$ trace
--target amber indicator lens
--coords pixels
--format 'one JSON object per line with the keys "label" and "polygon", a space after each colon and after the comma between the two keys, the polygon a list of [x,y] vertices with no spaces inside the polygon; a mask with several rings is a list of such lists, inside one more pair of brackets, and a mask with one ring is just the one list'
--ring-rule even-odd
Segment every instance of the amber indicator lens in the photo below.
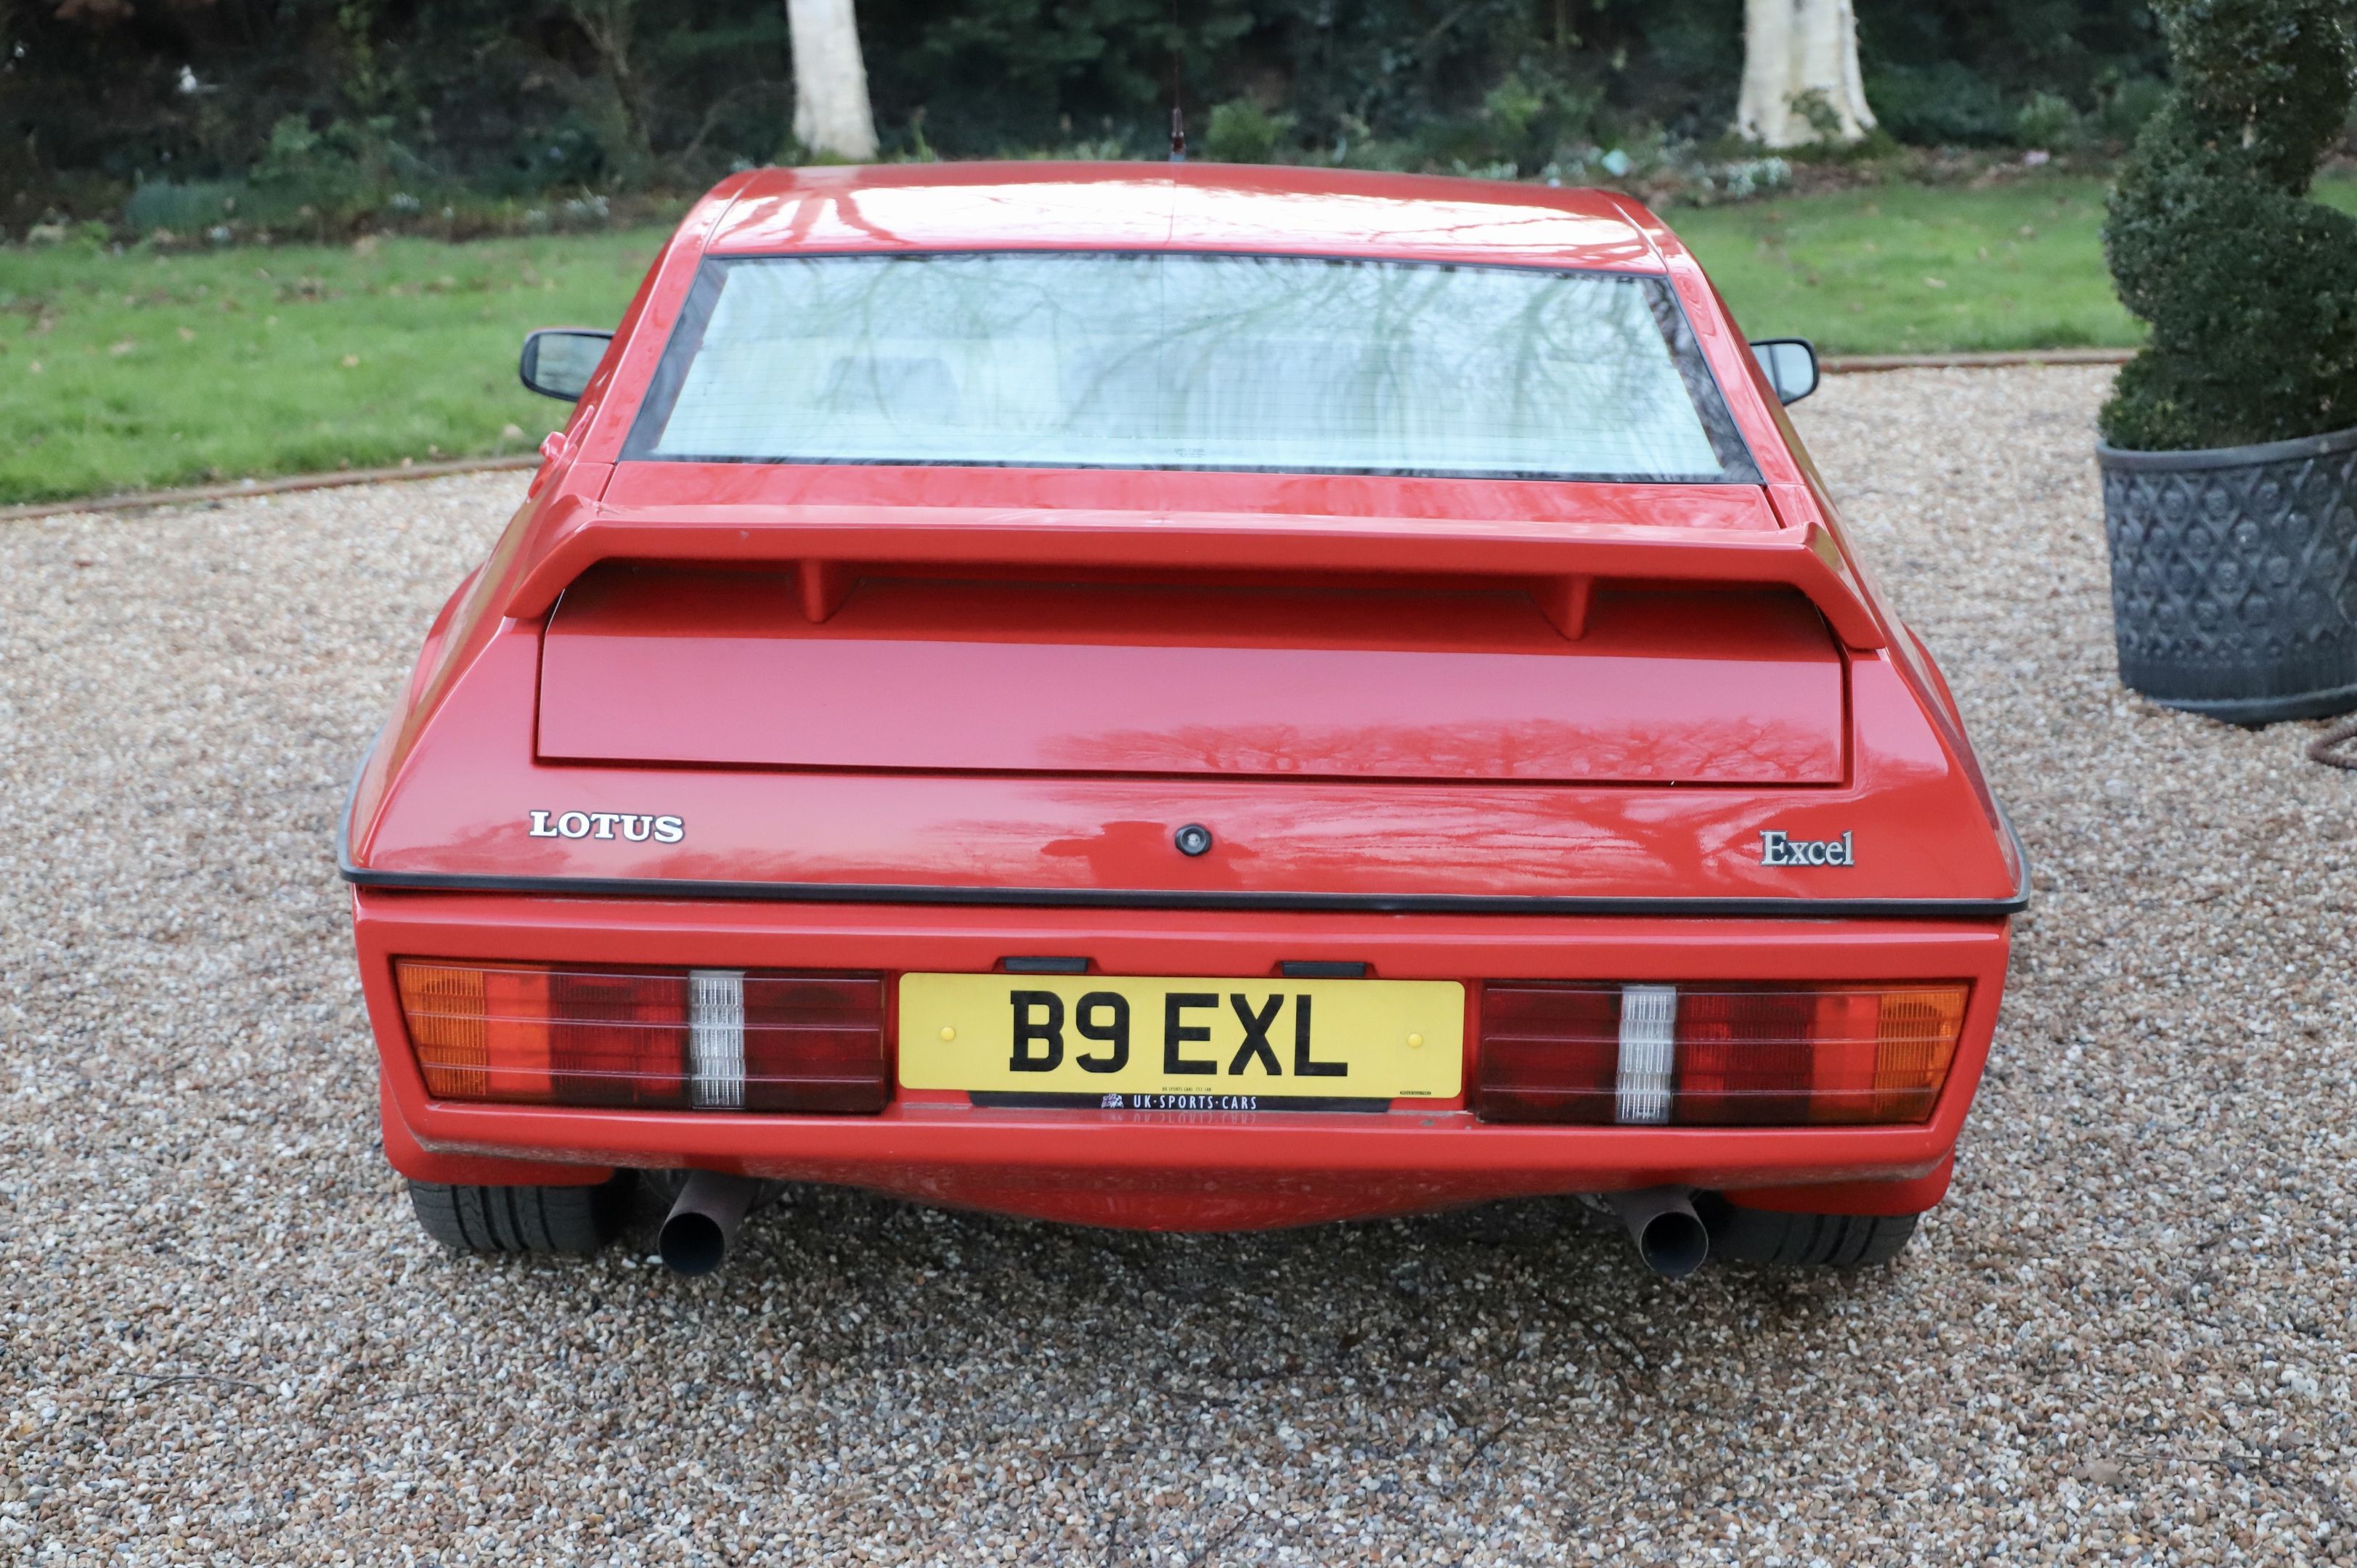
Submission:
{"label": "amber indicator lens", "polygon": [[1963,1027],[1968,988],[1962,984],[1672,985],[1528,982],[1490,983],[1483,993],[1479,1105],[1484,1120],[1619,1125],[1772,1126],[1914,1123],[1928,1120],[1948,1073]]}
{"label": "amber indicator lens", "polygon": [[395,961],[396,984],[410,1037],[429,1093],[438,1099],[563,1105],[872,1113],[890,1097],[884,1046],[884,988],[881,975],[725,969],[602,968],[401,959]]}

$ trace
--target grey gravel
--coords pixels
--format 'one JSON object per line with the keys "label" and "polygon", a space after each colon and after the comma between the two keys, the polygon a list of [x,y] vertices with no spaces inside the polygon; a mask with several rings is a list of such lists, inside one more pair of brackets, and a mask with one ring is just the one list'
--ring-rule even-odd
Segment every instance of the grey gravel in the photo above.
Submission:
{"label": "grey gravel", "polygon": [[75,516],[0,528],[0,1560],[53,1563],[1821,1563],[2345,1561],[2357,1542],[2357,1435],[2352,1433],[2352,841],[2357,779],[2301,761],[2308,725],[2249,733],[2156,710],[2115,685],[2089,440],[2104,371],[2027,370],[1842,377],[1798,413],[1874,561],[1944,664],[2040,867],[1992,1071],[1968,1130],[1955,1192],[1895,1267],[1850,1276],[1721,1269],[1663,1284],[1559,1202],[1251,1238],[1160,1238],[1053,1229],[813,1188],[751,1221],[737,1267],[686,1283],[648,1266],[648,1233],[588,1265],[459,1261],[424,1240],[375,1145],[373,1072],[328,842],[344,782],[434,608],[516,499],[509,477],[334,491],[130,518]]}

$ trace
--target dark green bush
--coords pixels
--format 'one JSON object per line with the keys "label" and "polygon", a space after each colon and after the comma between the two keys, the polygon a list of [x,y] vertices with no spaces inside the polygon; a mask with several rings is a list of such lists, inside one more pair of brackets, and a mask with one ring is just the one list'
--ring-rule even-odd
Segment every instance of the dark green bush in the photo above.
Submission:
{"label": "dark green bush", "polygon": [[[2158,76],[2165,54],[2146,0],[1857,0],[1861,60],[1870,102],[1884,127],[1903,145],[2018,145],[2021,113],[2041,95],[2061,99],[2081,113],[2102,110],[2118,83]],[[2048,134],[2061,118],[2049,107],[2033,128]]]}
{"label": "dark green bush", "polygon": [[1234,163],[1265,163],[1271,161],[1291,127],[1292,116],[1270,113],[1265,108],[1249,100],[1234,100],[1214,107],[1203,142],[1204,155],[1212,161]]}
{"label": "dark green bush", "polygon": [[2052,150],[2072,148],[2084,139],[2084,118],[2068,100],[2057,94],[2042,92],[2032,95],[2018,113],[2015,123],[2015,140],[2022,147]]}
{"label": "dark green bush", "polygon": [[1999,85],[1958,61],[1951,60],[1926,66],[1885,67],[1868,71],[1865,79],[1868,100],[1880,124],[1902,143],[1919,145],[1999,145],[2012,139],[2016,109]]}
{"label": "dark green bush", "polygon": [[[791,121],[791,73],[782,0],[35,0],[0,3],[0,230],[14,237],[52,217],[113,218],[136,233],[231,227],[315,239],[404,220],[404,197],[453,231],[594,198],[667,199],[780,154]],[[856,0],[877,124],[888,157],[1042,153],[1163,156],[1175,88],[1198,150],[1236,156],[1571,177],[1608,152],[1717,142],[1728,134],[1742,63],[1742,5],[1733,0]],[[2145,0],[1856,0],[1869,98],[1898,141],[2007,145],[2028,104],[2040,136],[2075,113],[2085,141],[2125,142],[2147,103],[2162,59]]]}
{"label": "dark green bush", "polygon": [[2102,416],[2103,434],[2114,446],[2146,450],[2193,449],[2298,437],[2357,425],[2357,220],[2307,199],[2312,176],[2347,119],[2356,56],[2346,0],[2160,0],[2175,86],[2141,133],[2112,195],[2104,231],[2105,253],[2125,306],[2152,328],[2148,345],[2124,369]]}
{"label": "dark green bush", "polygon": [[2154,77],[2132,76],[2104,81],[2098,86],[2093,128],[2102,138],[2120,144],[2131,143],[2167,99],[2167,82]]}

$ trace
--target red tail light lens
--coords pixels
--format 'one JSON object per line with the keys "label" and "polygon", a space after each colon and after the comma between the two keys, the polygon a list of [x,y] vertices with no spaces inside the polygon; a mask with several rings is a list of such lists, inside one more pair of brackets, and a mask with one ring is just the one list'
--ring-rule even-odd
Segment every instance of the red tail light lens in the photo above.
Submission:
{"label": "red tail light lens", "polygon": [[1480,1049],[1480,1108],[1486,1119],[1609,1124],[1616,1121],[1620,1000],[1620,987],[1491,984],[1483,994]]}
{"label": "red tail light lens", "polygon": [[1968,988],[1962,985],[1627,986],[1555,983],[1505,983],[1484,988],[1480,1112],[1486,1120],[1603,1124],[1770,1125],[1919,1122],[1928,1118],[1945,1080],[1962,1030]]}
{"label": "red tail light lens", "polygon": [[890,1098],[884,1047],[884,994],[881,976],[727,970],[618,969],[521,964],[473,964],[403,959],[394,967],[406,1026],[429,1093],[442,1099],[592,1106],[872,1113]]}
{"label": "red tail light lens", "polygon": [[[1715,992],[1681,988],[1677,1037],[1678,1061],[1675,1121],[1691,1124],[1797,1124],[1813,1121],[1811,1097],[1819,1043],[1813,1030],[1819,997],[1797,991]],[[1825,1041],[1830,1051],[1844,1051],[1848,1041]]]}
{"label": "red tail light lens", "polygon": [[748,1110],[867,1112],[880,1110],[890,1097],[883,1044],[884,1019],[883,985],[880,976],[831,976],[748,972],[744,979],[744,1108]]}

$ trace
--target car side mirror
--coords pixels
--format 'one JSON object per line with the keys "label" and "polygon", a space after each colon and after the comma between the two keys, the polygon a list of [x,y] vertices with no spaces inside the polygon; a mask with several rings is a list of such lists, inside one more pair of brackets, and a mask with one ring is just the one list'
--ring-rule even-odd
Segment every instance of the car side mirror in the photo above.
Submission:
{"label": "car side mirror", "polygon": [[519,364],[520,380],[528,390],[564,401],[578,401],[605,354],[613,336],[612,332],[573,328],[549,328],[532,331],[524,340]]}
{"label": "car side mirror", "polygon": [[1782,404],[1789,405],[1811,394],[1819,385],[1820,372],[1817,355],[1813,343],[1803,338],[1755,340],[1750,347],[1760,370]]}

